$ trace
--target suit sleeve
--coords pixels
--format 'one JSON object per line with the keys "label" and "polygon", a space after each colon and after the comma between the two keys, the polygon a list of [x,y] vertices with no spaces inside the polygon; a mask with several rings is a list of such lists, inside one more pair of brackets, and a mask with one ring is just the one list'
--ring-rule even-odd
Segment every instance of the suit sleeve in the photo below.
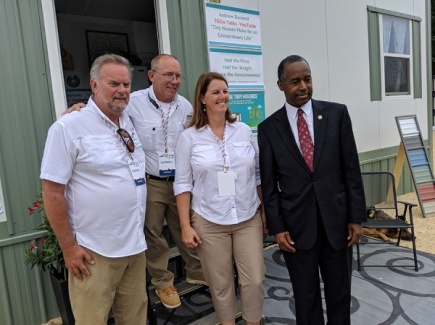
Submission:
{"label": "suit sleeve", "polygon": [[260,165],[261,187],[268,229],[271,236],[286,231],[286,228],[283,222],[280,211],[280,196],[276,171],[277,170],[276,166],[275,157],[270,143],[271,139],[269,138],[262,125],[260,124],[258,128],[258,133],[259,155]]}
{"label": "suit sleeve", "polygon": [[359,223],[366,222],[367,217],[366,214],[366,207],[364,191],[361,174],[357,149],[352,128],[351,120],[346,105],[345,107],[341,127],[341,144],[342,148],[341,153],[341,158],[349,207],[349,223]]}

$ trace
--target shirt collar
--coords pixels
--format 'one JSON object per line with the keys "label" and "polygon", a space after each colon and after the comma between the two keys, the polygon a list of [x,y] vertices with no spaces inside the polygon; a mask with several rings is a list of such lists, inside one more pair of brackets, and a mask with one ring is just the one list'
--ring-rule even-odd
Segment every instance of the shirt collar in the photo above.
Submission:
{"label": "shirt collar", "polygon": [[[153,86],[152,84],[149,88],[149,92],[148,95],[158,106],[161,103],[157,98],[155,95],[153,88]],[[175,107],[178,107],[179,103],[178,93],[177,92],[172,100],[177,106]],[[157,106],[156,108],[158,108]],[[154,106],[154,103],[153,104]]]}
{"label": "shirt collar", "polygon": [[[235,123],[239,123],[237,121],[232,123],[229,123],[227,120],[226,122],[226,127],[233,127],[237,124]],[[197,130],[200,131],[204,129],[209,125],[207,124],[202,127]]]}
{"label": "shirt collar", "polygon": [[[293,119],[297,119],[297,112],[299,108],[291,105],[289,103],[285,102],[285,106],[288,116],[289,116]],[[312,103],[310,99],[307,103],[300,107],[308,117],[310,117],[311,116],[313,111],[312,108]]]}

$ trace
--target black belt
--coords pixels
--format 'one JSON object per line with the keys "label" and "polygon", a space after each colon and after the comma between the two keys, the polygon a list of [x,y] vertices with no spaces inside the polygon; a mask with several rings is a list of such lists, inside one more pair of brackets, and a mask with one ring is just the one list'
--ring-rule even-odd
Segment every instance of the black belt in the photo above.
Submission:
{"label": "black belt", "polygon": [[146,174],[147,178],[155,180],[169,181],[174,182],[174,176],[160,177],[148,174]]}

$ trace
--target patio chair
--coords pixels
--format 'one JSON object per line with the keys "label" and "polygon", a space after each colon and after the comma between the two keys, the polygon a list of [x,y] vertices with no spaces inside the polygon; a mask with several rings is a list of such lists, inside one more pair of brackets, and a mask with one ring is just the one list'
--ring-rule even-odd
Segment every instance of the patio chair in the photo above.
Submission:
{"label": "patio chair", "polygon": [[[416,249],[412,209],[416,204],[401,201],[397,201],[395,180],[393,174],[389,172],[363,172],[362,176],[364,187],[368,216],[367,222],[363,224],[363,228],[378,230],[385,229],[390,232],[397,232],[397,242],[393,242],[388,240],[373,240],[366,242],[361,242],[357,244],[357,258],[358,270],[360,271],[362,267],[414,267],[415,271],[418,271],[417,254]],[[413,265],[409,264],[379,265],[361,265],[360,256],[360,245],[387,244],[399,246],[401,237],[405,232],[409,232],[412,243],[413,257],[414,262]],[[387,218],[380,219],[374,218],[377,213],[384,216],[388,214]],[[399,215],[398,202],[403,206],[403,211]],[[408,213],[409,220],[406,219]]]}

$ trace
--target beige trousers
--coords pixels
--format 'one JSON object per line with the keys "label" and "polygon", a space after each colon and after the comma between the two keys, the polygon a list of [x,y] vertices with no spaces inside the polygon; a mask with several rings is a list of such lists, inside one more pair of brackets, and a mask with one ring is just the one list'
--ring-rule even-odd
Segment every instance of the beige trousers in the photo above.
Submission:
{"label": "beige trousers", "polygon": [[182,243],[181,236],[181,230],[175,198],[173,191],[173,182],[162,180],[156,180],[147,178],[147,201],[145,223],[145,237],[148,249],[146,250],[147,264],[147,268],[152,278],[151,283],[158,289],[163,289],[173,284],[174,280],[174,276],[172,272],[168,271],[169,247],[167,242],[163,234],[163,229],[165,218],[173,239],[185,263],[186,273],[188,277],[195,278],[202,275],[202,270],[200,261],[194,249],[189,249]]}
{"label": "beige trousers", "polygon": [[146,260],[144,252],[131,256],[116,258],[110,258],[102,256],[86,248],[85,249],[92,257],[95,263],[91,265],[85,262],[91,274],[90,278],[84,277],[81,282],[69,272],[69,292],[71,303],[76,325],[106,325],[111,307],[117,325],[146,324],[147,316],[147,301],[145,272]]}
{"label": "beige trousers", "polygon": [[263,255],[263,244],[262,223],[260,214],[256,213],[251,219],[236,225],[220,225],[207,221],[194,211],[192,218],[192,226],[201,238],[202,242],[196,249],[202,263],[205,279],[209,285],[215,311],[221,322],[235,319],[237,310],[234,283],[234,263],[237,268],[240,292],[242,316],[245,321],[256,322],[261,321],[264,298],[264,290],[263,286],[265,275],[265,267]]}

